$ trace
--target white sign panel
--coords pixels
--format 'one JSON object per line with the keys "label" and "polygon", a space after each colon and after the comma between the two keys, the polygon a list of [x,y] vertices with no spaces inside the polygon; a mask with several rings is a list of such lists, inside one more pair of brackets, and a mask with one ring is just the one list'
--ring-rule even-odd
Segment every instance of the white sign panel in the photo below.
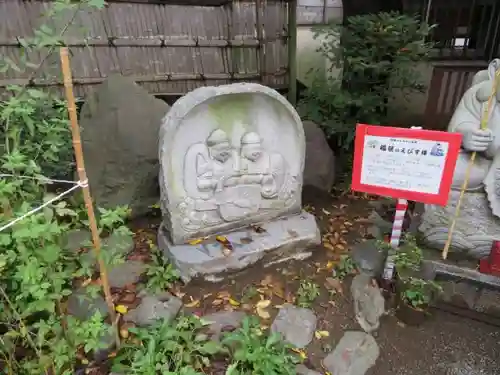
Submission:
{"label": "white sign panel", "polygon": [[449,143],[409,138],[396,138],[370,135],[366,135],[364,142],[363,157],[361,171],[361,183],[385,188],[398,189],[430,194],[438,194],[442,179],[447,155],[449,148]]}

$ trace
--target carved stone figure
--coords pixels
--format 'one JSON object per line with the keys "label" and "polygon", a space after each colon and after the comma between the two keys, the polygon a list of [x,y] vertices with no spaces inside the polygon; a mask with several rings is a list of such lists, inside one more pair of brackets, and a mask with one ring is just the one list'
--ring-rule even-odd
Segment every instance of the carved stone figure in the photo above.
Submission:
{"label": "carved stone figure", "polygon": [[[195,90],[179,100],[165,118],[160,136],[160,150],[162,205],[165,225],[174,244],[179,244],[201,236],[217,233],[300,211],[302,179],[305,147],[303,127],[298,115],[288,102],[273,90],[259,85],[246,84],[224,86]],[[247,91],[250,87],[255,91]]]}
{"label": "carved stone figure", "polygon": [[472,80],[472,85],[465,93],[455,111],[448,128],[449,132],[458,132],[463,135],[462,150],[459,156],[455,170],[448,206],[442,207],[426,205],[420,228],[424,238],[429,244],[439,248],[443,247],[446,241],[448,228],[453,217],[460,190],[464,180],[468,163],[472,152],[478,152],[469,177],[468,186],[462,202],[460,214],[453,236],[452,248],[464,251],[477,258],[481,258],[489,253],[493,239],[500,239],[500,88],[498,88],[488,115],[487,129],[481,129],[480,124],[491,94],[496,72],[500,67],[500,59],[495,59],[490,64],[488,70],[477,73]]}
{"label": "carved stone figure", "polygon": [[[214,87],[203,87],[189,93],[177,101],[165,117],[160,133],[160,183],[162,202],[163,222],[158,234],[158,245],[180,271],[184,281],[201,274],[214,279],[218,273],[230,269],[240,269],[261,259],[272,263],[291,258],[302,258],[311,254],[307,247],[321,242],[314,216],[301,211],[301,194],[305,152],[305,140],[302,122],[293,107],[276,91],[261,85],[245,83]],[[226,242],[221,243],[218,236],[223,236]]]}

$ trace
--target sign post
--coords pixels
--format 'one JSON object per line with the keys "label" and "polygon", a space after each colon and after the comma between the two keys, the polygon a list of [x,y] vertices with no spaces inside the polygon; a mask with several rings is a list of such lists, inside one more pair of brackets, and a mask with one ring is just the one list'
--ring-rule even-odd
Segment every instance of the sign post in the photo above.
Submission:
{"label": "sign post", "polygon": [[[408,205],[408,200],[429,204],[446,205],[460,148],[462,138],[461,134],[427,130],[419,128],[401,128],[358,124],[356,129],[355,148],[352,181],[352,190],[372,194],[397,198],[397,203],[390,243],[393,248],[397,249],[399,245],[405,213]],[[394,270],[393,258],[388,255],[383,277],[387,280],[392,279]]]}

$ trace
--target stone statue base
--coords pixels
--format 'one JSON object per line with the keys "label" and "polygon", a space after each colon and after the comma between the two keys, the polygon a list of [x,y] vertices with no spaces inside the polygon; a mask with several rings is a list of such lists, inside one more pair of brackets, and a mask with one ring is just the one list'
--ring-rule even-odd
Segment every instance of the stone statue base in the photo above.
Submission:
{"label": "stone statue base", "polygon": [[315,245],[321,244],[321,236],[314,216],[305,212],[300,214],[281,218],[259,225],[259,230],[251,227],[224,234],[234,249],[228,256],[224,255],[224,247],[212,237],[196,245],[185,244],[181,245],[173,245],[170,241],[163,225],[159,228],[158,237],[158,244],[168,258],[176,267],[180,271],[183,281],[188,282],[194,277],[203,276],[206,280],[215,282],[221,280],[227,272],[240,270],[261,260],[265,265],[276,263],[290,259],[304,259],[311,255]]}
{"label": "stone statue base", "polygon": [[[473,258],[480,259],[489,256],[493,240],[500,240],[500,219],[492,215],[491,209],[486,194],[482,192],[474,193],[465,193],[461,205],[459,217],[458,217],[452,239],[451,250],[462,252]],[[452,190],[449,197],[448,205],[444,207],[432,205],[425,205],[425,211],[421,219],[422,220],[419,230],[422,235],[422,239],[430,246],[437,249],[442,250],[447,240],[448,232],[449,227],[453,219],[460,192]]]}

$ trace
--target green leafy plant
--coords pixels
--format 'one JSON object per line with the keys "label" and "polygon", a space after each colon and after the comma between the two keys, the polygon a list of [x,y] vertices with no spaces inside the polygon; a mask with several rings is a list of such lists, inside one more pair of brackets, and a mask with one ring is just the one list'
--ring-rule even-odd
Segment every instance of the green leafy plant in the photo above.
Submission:
{"label": "green leafy plant", "polygon": [[352,258],[348,255],[342,255],[340,258],[339,262],[335,266],[333,272],[334,270],[334,277],[335,277],[341,280],[348,276],[356,273],[357,272],[357,268]]}
{"label": "green leafy plant", "polygon": [[414,308],[418,309],[422,309],[428,306],[429,304],[436,295],[437,294],[442,292],[442,287],[434,281],[429,280],[425,280],[417,278],[410,277],[404,280],[404,289],[402,295],[403,300],[407,303]]}
{"label": "green leafy plant", "polygon": [[148,328],[134,328],[129,330],[135,335],[134,340],[140,343],[125,343],[113,363],[113,370],[133,375],[154,375],[158,374],[179,375],[185,375],[204,374],[203,370],[210,366],[210,357],[216,354],[224,352],[224,348],[219,343],[209,340],[206,334],[202,333],[202,329],[208,324],[195,316],[181,316],[172,322],[160,321]]}
{"label": "green leafy plant", "polygon": [[[406,97],[412,92],[425,89],[415,68],[415,64],[427,60],[433,45],[425,41],[433,27],[413,17],[397,13],[387,13],[369,14],[349,17],[344,26],[334,23],[316,28],[315,37],[322,42],[318,50],[326,60],[327,72],[317,70],[310,72],[312,82],[299,104],[299,111],[302,116],[315,122],[322,126],[328,136],[336,140],[339,147],[350,149],[352,145],[356,123],[382,124],[387,121],[387,111],[390,98],[396,95]],[[342,77],[337,75],[342,68]]]}
{"label": "green leafy plant", "polygon": [[423,258],[423,254],[421,249],[417,245],[415,237],[411,235],[407,234],[403,238],[402,245],[395,252],[394,257],[394,261],[395,267],[400,277],[404,277],[408,274],[414,272],[419,272]]}
{"label": "green leafy plant", "polygon": [[296,364],[300,362],[299,356],[291,350],[291,346],[283,342],[278,334],[274,333],[270,335],[265,334],[259,325],[258,319],[254,317],[248,317],[243,320],[241,327],[232,332],[227,332],[222,339],[222,344],[227,347],[231,354],[232,362],[227,369],[226,375],[266,375],[270,374],[283,375],[289,375],[296,374]]}
{"label": "green leafy plant", "polygon": [[169,289],[179,279],[180,275],[178,271],[173,267],[171,263],[166,260],[164,254],[149,240],[149,245],[151,250],[152,262],[148,264],[147,275],[148,279],[147,284],[147,288],[155,292],[163,291]]}
{"label": "green leafy plant", "polygon": [[315,300],[320,294],[320,290],[319,286],[315,283],[310,281],[305,280],[300,283],[299,288],[296,294],[296,302],[299,307],[307,308],[311,306]]}
{"label": "green leafy plant", "polygon": [[[81,203],[75,203],[72,196],[49,204],[40,211],[31,214],[0,232],[0,352],[0,366],[10,374],[28,375],[32,374],[59,375],[73,374],[76,367],[88,361],[87,357],[110,344],[114,340],[109,327],[99,313],[86,320],[64,315],[64,305],[71,294],[75,278],[90,277],[97,271],[94,267],[82,268],[79,254],[66,246],[66,232],[76,228],[87,228]],[[53,198],[58,188],[47,184],[47,179],[66,175],[72,171],[72,150],[65,102],[57,96],[34,88],[11,86],[8,94],[0,103],[0,173],[9,175],[0,180],[0,227],[18,218]],[[7,57],[2,57],[0,69],[3,73],[10,70],[36,75],[40,65],[30,63],[26,58],[39,53],[53,52],[60,42],[67,27],[57,32],[42,22],[40,28],[34,31],[34,37],[27,39],[19,38],[22,51],[20,62],[16,63]],[[100,210],[99,229],[103,236],[115,233],[126,235],[131,233],[124,225],[126,208],[121,207],[114,210]],[[45,17],[53,22],[57,18],[79,11],[82,4],[103,7],[105,2],[96,0],[74,2],[67,0],[57,0],[52,2]],[[102,248],[110,263],[117,260],[112,249]]]}

